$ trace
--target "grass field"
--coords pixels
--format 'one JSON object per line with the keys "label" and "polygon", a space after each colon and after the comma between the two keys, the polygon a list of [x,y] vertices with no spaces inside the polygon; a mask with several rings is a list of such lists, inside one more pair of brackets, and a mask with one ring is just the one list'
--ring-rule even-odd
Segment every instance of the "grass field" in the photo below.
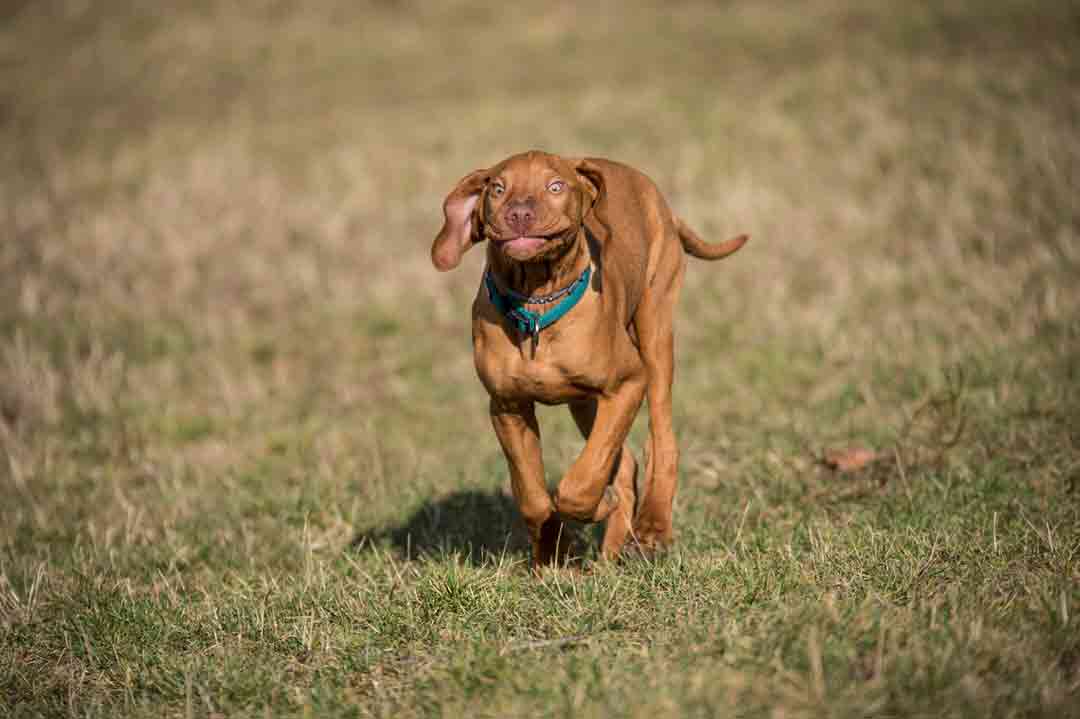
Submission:
{"label": "grass field", "polygon": [[[0,716],[1080,717],[1080,10],[1074,2],[620,2],[521,4],[199,0],[165,12],[152,2],[7,2],[0,15]],[[593,530],[577,531],[586,571],[557,570],[535,581],[470,352],[468,309],[484,259],[475,251],[454,274],[436,274],[427,257],[446,191],[464,173],[528,148],[613,157],[645,169],[689,223],[714,241],[747,231],[752,243],[725,263],[690,265],[678,320],[675,421],[683,452],[674,551],[655,562],[598,563]],[[582,446],[563,407],[540,415],[552,484]],[[833,472],[818,461],[828,449],[871,447],[881,459],[856,472]]]}

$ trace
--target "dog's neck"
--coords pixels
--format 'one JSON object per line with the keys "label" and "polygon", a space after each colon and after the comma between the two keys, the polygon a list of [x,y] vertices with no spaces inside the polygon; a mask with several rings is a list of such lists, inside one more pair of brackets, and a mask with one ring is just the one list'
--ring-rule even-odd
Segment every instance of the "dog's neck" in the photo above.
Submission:
{"label": "dog's neck", "polygon": [[585,231],[583,226],[578,231],[574,241],[559,255],[541,260],[529,262],[521,262],[510,259],[494,246],[489,246],[488,257],[490,268],[500,286],[527,297],[539,297],[555,293],[565,288],[579,278],[589,264],[590,256],[585,238]]}

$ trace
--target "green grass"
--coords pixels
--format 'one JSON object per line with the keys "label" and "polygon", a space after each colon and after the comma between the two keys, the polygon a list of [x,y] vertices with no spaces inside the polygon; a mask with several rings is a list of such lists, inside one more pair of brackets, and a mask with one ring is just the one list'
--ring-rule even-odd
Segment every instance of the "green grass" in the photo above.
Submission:
{"label": "green grass", "polygon": [[[852,3],[553,3],[509,8],[462,2],[195,2],[167,12],[123,0],[85,4],[47,0],[0,11],[0,716],[963,716],[1080,717],[1080,57],[1075,50],[1080,13],[1067,2]],[[681,216],[713,240],[748,231],[753,242],[721,265],[691,264],[678,315],[675,421],[683,452],[674,551],[656,562],[598,563],[594,528],[573,528],[582,564],[535,579],[469,350],[469,308],[483,260],[476,251],[451,275],[436,274],[427,257],[445,193],[462,174],[531,147],[620,158],[652,175]],[[552,484],[582,446],[564,408],[540,414]],[[827,448],[871,446],[883,459],[854,474],[835,474],[818,461]]]}

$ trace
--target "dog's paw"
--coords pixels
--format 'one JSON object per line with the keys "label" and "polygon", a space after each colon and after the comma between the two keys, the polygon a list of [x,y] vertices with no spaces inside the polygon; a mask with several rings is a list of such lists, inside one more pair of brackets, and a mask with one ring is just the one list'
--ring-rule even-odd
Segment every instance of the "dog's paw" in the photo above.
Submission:
{"label": "dog's paw", "polygon": [[599,501],[595,503],[577,496],[564,493],[560,487],[553,495],[553,500],[557,514],[564,520],[569,520],[594,523],[604,521],[619,505],[619,496],[612,486],[608,485],[604,490]]}

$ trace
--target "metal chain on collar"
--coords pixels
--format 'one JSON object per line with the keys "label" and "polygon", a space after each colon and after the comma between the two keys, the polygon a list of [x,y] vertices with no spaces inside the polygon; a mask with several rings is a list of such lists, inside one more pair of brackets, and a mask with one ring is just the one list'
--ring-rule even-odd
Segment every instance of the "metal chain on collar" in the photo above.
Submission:
{"label": "metal chain on collar", "polygon": [[584,276],[579,276],[576,280],[565,287],[551,294],[539,296],[529,296],[520,294],[509,288],[504,287],[492,274],[492,280],[496,285],[501,293],[520,304],[534,304],[543,305],[552,303],[564,297],[569,294],[575,289],[576,285],[584,280]]}

